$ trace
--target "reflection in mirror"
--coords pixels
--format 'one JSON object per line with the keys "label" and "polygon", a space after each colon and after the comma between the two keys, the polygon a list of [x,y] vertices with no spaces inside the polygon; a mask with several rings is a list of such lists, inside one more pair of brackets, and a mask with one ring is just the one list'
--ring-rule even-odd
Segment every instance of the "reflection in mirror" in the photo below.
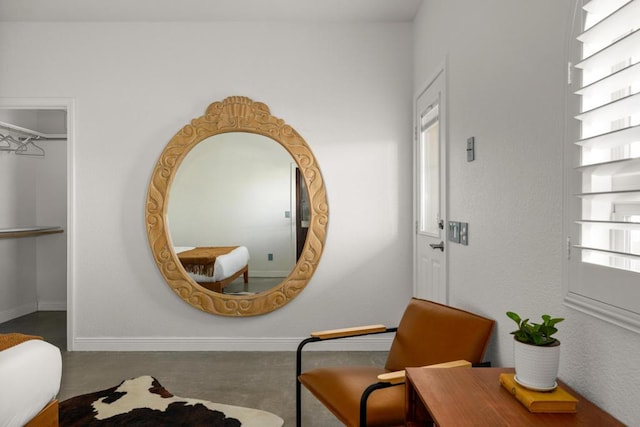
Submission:
{"label": "reflection in mirror", "polygon": [[[267,290],[278,284],[291,272],[304,245],[309,214],[304,182],[301,186],[302,191],[295,191],[299,171],[292,157],[279,143],[265,136],[242,132],[230,132],[210,137],[201,142],[188,153],[177,171],[170,190],[167,219],[174,249],[184,268],[194,281],[210,290],[232,294],[249,294]],[[213,259],[212,253],[220,253],[210,266],[205,261]],[[299,226],[295,226],[299,210],[302,214]]]}
{"label": "reflection in mirror", "polygon": [[[164,279],[177,295],[193,307],[209,313],[230,316],[250,316],[268,313],[287,304],[303,290],[315,272],[324,247],[328,222],[328,209],[326,191],[318,164],[308,145],[298,133],[281,119],[272,116],[266,104],[235,96],[211,104],[203,116],[194,119],[174,135],[162,152],[151,176],[145,208],[147,233],[153,256]],[[228,255],[236,258],[228,274],[225,268],[217,268],[216,261]],[[251,280],[257,281],[260,276],[273,280],[261,289],[248,289]],[[240,294],[235,293],[233,286],[243,287]],[[222,279],[215,275],[223,271]]]}

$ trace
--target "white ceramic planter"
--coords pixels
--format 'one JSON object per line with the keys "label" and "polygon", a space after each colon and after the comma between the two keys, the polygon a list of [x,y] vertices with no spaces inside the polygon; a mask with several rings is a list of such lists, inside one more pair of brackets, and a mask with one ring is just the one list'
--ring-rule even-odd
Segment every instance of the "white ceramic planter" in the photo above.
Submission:
{"label": "white ceramic planter", "polygon": [[538,346],[522,343],[514,338],[514,355],[516,375],[516,381],[521,385],[530,389],[543,391],[552,390],[557,386],[556,379],[558,374],[560,354],[560,345],[548,346]]}

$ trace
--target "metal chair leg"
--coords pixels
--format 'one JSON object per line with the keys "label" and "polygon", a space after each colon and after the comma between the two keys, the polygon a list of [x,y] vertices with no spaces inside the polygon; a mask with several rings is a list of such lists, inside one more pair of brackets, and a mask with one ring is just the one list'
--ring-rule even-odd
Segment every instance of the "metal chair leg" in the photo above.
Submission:
{"label": "metal chair leg", "polygon": [[389,383],[379,382],[380,383],[375,383],[366,388],[361,397],[360,406],[360,427],[366,427],[367,423],[367,401],[369,397],[373,392],[377,390],[394,386],[400,384],[393,384]]}
{"label": "metal chair leg", "polygon": [[302,368],[302,350],[305,345],[311,342],[315,342],[321,340],[316,337],[311,337],[302,341],[298,346],[296,353],[296,426],[301,427],[302,412],[301,405],[301,384],[299,378],[301,374]]}

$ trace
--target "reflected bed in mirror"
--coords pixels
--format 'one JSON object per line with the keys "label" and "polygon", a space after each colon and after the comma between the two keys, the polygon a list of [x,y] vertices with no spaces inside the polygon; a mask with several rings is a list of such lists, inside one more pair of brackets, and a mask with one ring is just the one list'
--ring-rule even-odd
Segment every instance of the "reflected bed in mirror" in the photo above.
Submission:
{"label": "reflected bed in mirror", "polygon": [[[244,246],[206,247],[186,247],[174,246],[174,250],[182,266],[192,279],[201,286],[213,291],[222,293],[228,285],[232,284],[238,277],[242,276],[244,285],[244,293],[249,294],[249,250]],[[256,294],[255,289],[251,291]]]}
{"label": "reflected bed in mirror", "polygon": [[288,303],[305,287],[315,271],[323,249],[328,219],[326,192],[319,167],[310,149],[302,137],[282,120],[271,115],[267,106],[244,97],[231,97],[210,105],[204,116],[194,119],[174,136],[166,146],[153,172],[147,196],[146,211],[147,234],[156,263],[169,286],[185,301],[197,308],[210,313],[231,316],[244,316],[268,313]]}

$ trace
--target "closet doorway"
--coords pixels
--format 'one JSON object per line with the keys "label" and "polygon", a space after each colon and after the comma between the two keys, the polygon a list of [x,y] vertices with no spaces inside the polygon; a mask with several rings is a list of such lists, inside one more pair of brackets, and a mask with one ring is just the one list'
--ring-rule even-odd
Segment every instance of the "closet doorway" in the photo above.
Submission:
{"label": "closet doorway", "polygon": [[67,348],[70,342],[70,310],[69,297],[71,264],[69,255],[71,201],[69,196],[71,185],[70,153],[72,101],[68,99],[14,99],[0,98],[0,268],[3,272],[0,278],[0,323],[38,311],[67,311]]}

